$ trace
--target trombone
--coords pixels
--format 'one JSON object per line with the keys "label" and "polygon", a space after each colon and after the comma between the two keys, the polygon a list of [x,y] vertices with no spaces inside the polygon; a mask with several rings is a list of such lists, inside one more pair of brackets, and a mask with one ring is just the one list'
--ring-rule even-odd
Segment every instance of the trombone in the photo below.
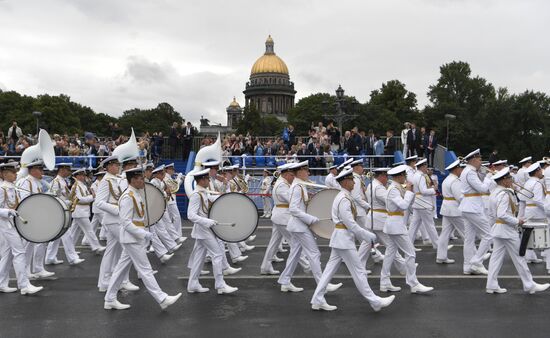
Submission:
{"label": "trombone", "polygon": [[515,182],[512,182],[512,185],[516,193],[521,195],[528,199],[532,199],[534,197],[534,193],[523,186]]}

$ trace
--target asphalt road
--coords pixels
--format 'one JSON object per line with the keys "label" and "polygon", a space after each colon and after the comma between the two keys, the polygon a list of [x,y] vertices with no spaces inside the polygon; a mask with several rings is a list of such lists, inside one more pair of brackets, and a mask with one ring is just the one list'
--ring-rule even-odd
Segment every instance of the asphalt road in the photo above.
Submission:
{"label": "asphalt road", "polygon": [[[22,296],[18,294],[0,294],[0,337],[174,337],[178,336],[201,337],[326,337],[330,336],[391,337],[548,337],[550,333],[550,292],[531,295],[524,293],[511,261],[507,260],[502,270],[501,286],[509,289],[505,295],[489,295],[484,292],[486,280],[483,276],[463,276],[462,271],[462,248],[459,241],[448,255],[458,261],[453,265],[435,265],[435,252],[431,247],[421,246],[424,250],[417,254],[419,280],[424,284],[435,287],[435,291],[428,295],[411,295],[403,277],[396,273],[392,279],[394,284],[403,287],[390,307],[376,314],[357,291],[344,264],[340,269],[334,281],[344,283],[343,288],[326,296],[328,303],[338,306],[338,310],[330,313],[312,311],[309,304],[315,285],[313,276],[304,274],[299,267],[293,283],[306,289],[303,293],[284,294],[279,291],[275,276],[261,276],[258,269],[271,232],[270,222],[262,220],[253,244],[257,247],[249,253],[249,259],[236,265],[244,268],[238,274],[226,277],[227,284],[240,287],[236,294],[219,296],[214,292],[212,275],[206,276],[201,281],[202,285],[212,289],[208,294],[186,294],[188,269],[186,265],[194,240],[189,239],[168,264],[162,265],[154,255],[149,256],[153,266],[160,271],[156,276],[162,288],[169,294],[184,293],[180,301],[163,312],[132,272],[131,279],[143,289],[134,293],[119,293],[119,300],[132,305],[131,309],[123,311],[103,311],[103,295],[96,289],[97,277],[101,257],[95,256],[86,248],[79,248],[86,261],[78,266],[58,265],[48,269],[57,273],[57,280],[33,282],[46,288],[35,296]],[[380,265],[370,262],[369,267],[373,272],[369,279],[370,286],[378,295]],[[548,282],[550,278],[542,264],[529,265],[538,282]],[[324,264],[330,253],[327,241],[319,240]],[[186,222],[185,235],[190,236],[190,224]],[[275,268],[283,271],[284,263],[275,263]]]}

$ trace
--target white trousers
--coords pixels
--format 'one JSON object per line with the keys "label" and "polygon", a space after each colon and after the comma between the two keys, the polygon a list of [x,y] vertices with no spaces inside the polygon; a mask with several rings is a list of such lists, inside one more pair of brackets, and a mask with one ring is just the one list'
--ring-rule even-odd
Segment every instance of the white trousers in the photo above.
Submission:
{"label": "white trousers", "polygon": [[302,251],[304,252],[309,261],[311,270],[316,282],[318,283],[322,274],[321,264],[320,259],[321,255],[313,234],[309,230],[303,233],[291,232],[290,253],[287,260],[285,268],[277,282],[282,285],[288,285],[290,282],[300,258]]}
{"label": "white trousers", "polygon": [[168,253],[168,250],[160,239],[156,231],[156,227],[158,223],[153,226],[150,227],[150,231],[153,235],[152,239],[151,240],[151,244],[155,252],[155,255],[159,258]]}
{"label": "white trousers", "polygon": [[[120,224],[105,224],[103,225],[106,229],[107,243],[103,256],[100,267],[98,282],[98,288],[106,288],[109,286],[111,277],[121,257],[125,257],[129,254],[123,252],[123,248],[120,243]],[[125,277],[124,282],[129,280],[128,272]]]}
{"label": "white trousers", "polygon": [[409,237],[412,243],[414,243],[419,227],[423,227],[427,233],[432,243],[433,248],[437,250],[438,236],[433,217],[433,211],[429,209],[415,209],[414,211],[409,229]]}
{"label": "white trousers", "polygon": [[175,235],[177,235],[177,239],[178,238],[183,236],[182,230],[182,226],[181,217],[177,204],[173,203],[174,204],[168,204],[168,208],[167,206],[169,217],[171,218],[172,224],[173,227],[175,231]]}
{"label": "white trousers", "polygon": [[63,243],[63,247],[67,261],[70,263],[74,262],[75,260],[79,258],[74,245],[71,234],[71,229],[75,228],[74,220],[73,218],[73,222],[70,228],[63,234],[61,238],[51,242],[47,243],[46,258],[45,256],[46,261],[52,261],[57,259],[57,255],[61,241]]}
{"label": "white trousers", "polygon": [[391,276],[391,266],[393,263],[398,250],[402,250],[404,257],[404,262],[406,274],[406,282],[410,287],[414,287],[419,283],[416,276],[416,266],[415,261],[416,255],[414,247],[407,234],[392,235],[388,234],[389,241],[386,249],[381,272],[381,277],[380,286],[387,286],[391,285],[390,274]]}
{"label": "white trousers", "polygon": [[44,265],[44,261],[46,254],[48,243],[36,243],[26,242],[25,245],[26,264],[27,268],[26,268],[28,273],[36,273],[41,272],[45,270]]}
{"label": "white trousers", "polygon": [[[272,232],[271,237],[265,252],[264,257],[261,264],[261,271],[269,271],[274,269],[272,265],[273,258],[276,254],[278,250],[282,243],[282,240],[285,239],[290,243],[291,236],[287,229],[285,225],[281,225],[273,223],[272,228]],[[302,266],[303,269],[309,269],[309,264],[306,257],[302,254],[300,258],[298,263]]]}
{"label": "white trousers", "polygon": [[[484,213],[475,213],[463,212],[462,214],[465,221],[464,224],[464,250],[463,248],[464,256],[464,263],[463,268],[464,272],[469,272],[472,264],[478,265],[484,263],[482,258],[489,249],[491,245],[492,237],[490,231],[490,226],[487,218]],[[476,235],[480,237],[480,242],[476,252],[475,240]]]}
{"label": "white trousers", "polygon": [[271,215],[272,211],[272,205],[271,198],[267,196],[263,196],[265,197],[262,197],[263,203],[263,215]]}
{"label": "white trousers", "polygon": [[437,254],[436,259],[441,260],[446,260],[448,257],[448,247],[451,234],[456,230],[463,239],[464,237],[464,223],[462,217],[443,216],[442,223],[442,230],[440,234],[437,249]]}
{"label": "white trousers", "polygon": [[[366,266],[372,247],[372,243],[363,241],[360,246],[358,252],[359,257],[364,267]],[[396,252],[395,256],[391,259],[397,270],[404,273],[406,271],[405,266],[405,259],[401,256],[399,252]],[[381,230],[374,230],[374,232],[377,236],[379,242],[383,244],[386,248],[386,252],[387,254],[387,249],[390,244],[390,239],[388,235]],[[386,255],[385,255],[383,260],[386,260]]]}
{"label": "white trousers", "polygon": [[227,247],[231,258],[234,259],[242,255],[242,253],[239,247],[239,244],[241,243],[234,243],[226,242]]}
{"label": "white trousers", "polygon": [[180,236],[177,232],[174,226],[170,215],[167,207],[165,211],[161,220],[161,222],[164,222],[164,225],[167,233],[170,239],[175,243],[175,240],[179,238]]}
{"label": "white trousers", "polygon": [[498,237],[493,238],[493,252],[490,259],[487,280],[487,288],[494,289],[499,288],[498,279],[498,275],[503,263],[506,251],[508,253],[522,281],[523,288],[526,292],[535,286],[530,270],[527,265],[526,260],[524,257],[519,256],[520,239],[518,235],[518,238],[510,239],[496,238]]}
{"label": "white trousers", "polygon": [[107,292],[105,296],[105,301],[114,301],[117,297],[117,293],[120,288],[121,284],[125,281],[133,262],[133,264],[137,272],[148,291],[159,304],[167,297],[166,293],[162,291],[153,274],[153,270],[147,257],[146,250],[146,241],[144,240],[137,243],[123,243],[121,244],[123,251],[128,254],[122,256],[115,268],[111,278]]}
{"label": "white trousers", "polygon": [[332,248],[330,257],[315,290],[310,303],[320,305],[326,303],[325,296],[327,286],[338,269],[343,260],[352,277],[357,289],[364,298],[374,307],[379,306],[380,304],[381,298],[375,295],[368,283],[366,270],[359,258],[357,251],[354,249],[340,249]]}
{"label": "white trousers", "polygon": [[223,268],[224,270],[223,258],[225,254],[217,239],[213,238],[207,239],[195,239],[195,244],[189,258],[188,266],[190,269],[190,275],[188,283],[188,290],[200,288],[201,286],[199,281],[200,273],[204,264],[204,260],[207,253],[212,257],[212,265],[215,282],[215,289],[225,288],[226,284],[223,278]]}
{"label": "white trousers", "polygon": [[[81,218],[73,218],[73,227],[77,227],[81,229],[87,242],[91,247],[92,251],[98,250],[101,246],[89,218],[85,217]],[[77,240],[73,238],[74,242]]]}
{"label": "white trousers", "polygon": [[170,251],[171,250],[177,245],[173,237],[168,231],[168,227],[171,227],[171,224],[165,222],[168,220],[167,213],[165,213],[161,220],[153,225],[152,227],[154,227],[155,231],[159,238],[167,249]]}
{"label": "white trousers", "polygon": [[17,280],[18,289],[22,289],[27,287],[29,283],[26,267],[26,260],[24,244],[21,238],[14,227],[8,228],[0,225],[0,238],[2,238],[0,249],[0,287],[7,287],[9,282],[9,275],[12,264],[14,269]]}

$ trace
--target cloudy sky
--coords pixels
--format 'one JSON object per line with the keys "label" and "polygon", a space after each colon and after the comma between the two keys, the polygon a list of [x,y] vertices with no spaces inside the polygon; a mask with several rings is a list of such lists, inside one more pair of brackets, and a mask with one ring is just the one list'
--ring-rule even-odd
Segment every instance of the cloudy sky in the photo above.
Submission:
{"label": "cloudy sky", "polygon": [[265,38],[271,33],[275,41],[275,51],[287,64],[299,98],[317,92],[333,92],[341,82],[348,95],[355,95],[362,103],[368,99],[370,91],[391,79],[399,79],[418,95],[420,108],[427,103],[426,94],[428,86],[436,81],[440,65],[455,60],[469,61],[474,73],[484,77],[497,86],[507,86],[513,93],[531,89],[550,92],[550,46],[547,41],[550,30],[550,1],[472,0],[387,0],[383,1],[285,0],[269,1],[217,0],[0,0],[0,89],[17,91],[28,95],[64,93],[97,111],[117,116],[127,109],[155,107],[158,102],[169,102],[188,120],[197,121],[203,114],[215,122],[225,122],[225,110],[234,95],[241,104],[245,101],[242,92],[253,62],[263,54]]}

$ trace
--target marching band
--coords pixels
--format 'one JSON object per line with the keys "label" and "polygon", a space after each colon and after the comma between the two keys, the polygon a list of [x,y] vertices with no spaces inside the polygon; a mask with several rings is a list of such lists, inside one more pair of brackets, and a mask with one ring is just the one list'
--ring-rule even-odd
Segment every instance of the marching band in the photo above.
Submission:
{"label": "marching band", "polygon": [[[252,240],[260,217],[271,219],[272,231],[259,271],[263,275],[277,275],[281,292],[302,292],[304,288],[293,285],[292,278],[298,264],[315,279],[317,285],[310,302],[313,310],[335,311],[337,307],[327,303],[324,293],[338,290],[343,285],[330,283],[341,263],[345,263],[358,290],[376,312],[393,303],[395,296],[379,297],[369,288],[367,260],[371,255],[375,263],[382,263],[379,292],[400,292],[401,288],[390,281],[392,264],[404,276],[412,294],[431,293],[435,288],[424,285],[418,280],[415,241],[419,232],[437,251],[435,263],[452,265],[456,261],[448,257],[449,241],[456,234],[463,238],[463,273],[487,275],[486,293],[501,294],[507,291],[498,284],[498,277],[506,252],[510,257],[523,283],[524,292],[535,293],[548,289],[550,284],[539,284],[534,281],[527,263],[541,263],[534,250],[541,250],[550,274],[550,250],[548,220],[550,216],[550,160],[536,162],[530,156],[520,160],[521,167],[515,175],[505,159],[484,166],[479,148],[445,167],[448,174],[438,190],[437,178],[429,172],[426,159],[411,156],[392,168],[376,168],[365,177],[362,159],[349,159],[339,166],[331,166],[324,186],[310,183],[308,161],[280,165],[274,174],[264,171],[260,192],[264,205],[263,215],[259,216],[255,204],[246,195],[249,191],[248,178],[239,172],[239,166],[222,166],[219,141],[200,150],[193,170],[186,176],[175,172],[174,164],[155,166],[140,161],[133,133],[128,143],[120,146],[93,171],[93,183],[86,168],[72,171],[70,163],[56,163],[45,137],[39,153],[35,147],[21,158],[21,162],[0,163],[0,293],[19,292],[24,295],[36,294],[44,287],[31,285],[30,280],[50,279],[55,275],[43,266],[64,263],[56,255],[61,242],[69,265],[83,264],[74,246],[81,233],[93,252],[102,256],[97,286],[104,295],[104,308],[119,310],[131,308],[117,300],[118,290],[136,291],[140,288],[129,280],[129,272],[132,265],[148,291],[163,310],[175,303],[182,295],[169,296],[159,287],[147,253],[154,252],[162,264],[167,263],[186,241],[175,195],[183,183],[189,200],[187,216],[193,227],[191,234],[194,244],[187,266],[190,270],[187,293],[206,293],[210,290],[200,284],[200,277],[211,272],[203,269],[205,262],[211,261],[216,291],[219,295],[235,293],[238,289],[227,284],[224,277],[241,271],[228,263],[226,247],[232,263],[243,262],[249,257],[243,254],[255,248],[246,242]],[[333,190],[322,211],[331,215],[327,218],[308,207],[319,194],[311,195],[307,188]],[[56,205],[52,213],[53,225],[31,215],[26,210]],[[329,239],[330,257],[323,271],[317,237]],[[284,261],[277,256],[285,240],[291,247],[283,272],[276,270],[272,263]],[[437,216],[435,196],[441,192],[442,229],[438,235],[434,220]],[[44,166],[57,173],[51,184],[45,184],[42,178]],[[12,265],[17,279],[17,288],[8,285]],[[237,217],[241,209],[252,214],[245,222]],[[243,208],[224,213],[212,213],[216,208]],[[489,259],[488,271],[483,263]]]}

